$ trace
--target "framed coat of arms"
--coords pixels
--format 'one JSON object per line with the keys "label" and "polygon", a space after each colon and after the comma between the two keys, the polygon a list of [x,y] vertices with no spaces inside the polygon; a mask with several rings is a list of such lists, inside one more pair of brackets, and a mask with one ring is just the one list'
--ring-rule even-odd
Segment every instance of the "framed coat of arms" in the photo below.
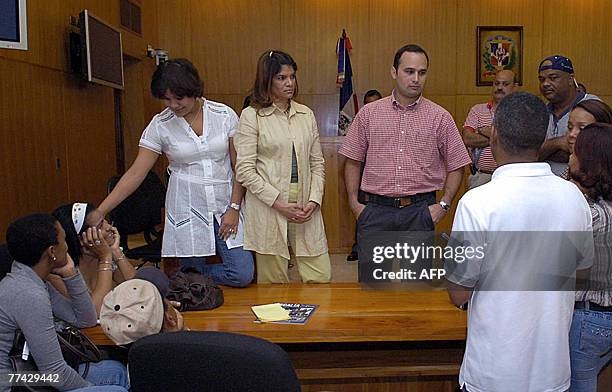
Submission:
{"label": "framed coat of arms", "polygon": [[523,59],[522,26],[477,26],[477,59],[476,86],[491,86],[495,78],[496,71],[507,69],[514,71],[517,83],[522,86],[522,63]]}

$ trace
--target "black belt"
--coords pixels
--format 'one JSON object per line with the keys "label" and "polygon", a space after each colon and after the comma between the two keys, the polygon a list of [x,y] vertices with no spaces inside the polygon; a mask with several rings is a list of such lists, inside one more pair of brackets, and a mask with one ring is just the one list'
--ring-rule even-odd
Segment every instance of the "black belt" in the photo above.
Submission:
{"label": "black belt", "polygon": [[426,201],[431,199],[435,200],[435,193],[433,190],[432,192],[422,193],[408,196],[398,197],[391,197],[379,195],[374,194],[366,192],[364,199],[366,203],[372,203],[384,206],[388,206],[396,208],[402,208],[421,201]]}
{"label": "black belt", "polygon": [[586,302],[588,302],[588,310],[592,311],[607,312],[612,312],[612,306],[602,306],[592,302],[586,301],[578,301],[580,302],[575,302],[575,304],[574,309],[578,309],[578,310],[582,309],[585,310],[587,309]]}

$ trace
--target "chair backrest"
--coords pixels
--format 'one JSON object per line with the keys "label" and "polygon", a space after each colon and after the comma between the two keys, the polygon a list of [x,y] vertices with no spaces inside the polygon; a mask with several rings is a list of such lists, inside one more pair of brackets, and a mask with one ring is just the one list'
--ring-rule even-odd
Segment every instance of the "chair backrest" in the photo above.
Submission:
{"label": "chair backrest", "polygon": [[3,279],[6,274],[10,272],[13,260],[8,251],[7,245],[5,244],[0,244],[0,280]]}
{"label": "chair backrest", "polygon": [[[166,189],[159,177],[151,170],[137,189],[111,212],[110,218],[121,234],[127,240],[126,234],[134,234],[149,230],[162,223],[162,209],[164,208]],[[110,178],[108,185],[108,192],[112,191],[120,179],[120,175]]]}
{"label": "chair backrest", "polygon": [[130,349],[128,363],[132,391],[136,392],[157,390],[166,392],[195,390],[203,392],[231,392],[235,391],[264,392],[300,392],[300,385],[287,353],[275,344],[259,338],[231,333],[194,331],[172,333],[165,333],[148,336],[135,342]]}

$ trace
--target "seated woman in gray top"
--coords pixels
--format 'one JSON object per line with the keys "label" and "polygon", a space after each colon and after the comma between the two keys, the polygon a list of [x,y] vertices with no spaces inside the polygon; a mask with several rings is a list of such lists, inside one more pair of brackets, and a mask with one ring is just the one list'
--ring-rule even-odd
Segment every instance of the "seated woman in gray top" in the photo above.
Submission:
{"label": "seated woman in gray top", "polygon": [[[55,330],[54,315],[80,328],[94,326],[96,322],[96,311],[84,282],[67,251],[64,229],[50,214],[35,214],[18,219],[9,226],[6,237],[9,252],[14,260],[10,273],[0,281],[0,373],[6,373],[10,371],[8,355],[12,347],[15,332],[20,329],[24,334],[31,354],[40,371],[46,374],[57,374],[58,383],[52,386],[61,391],[71,390],[96,391],[125,391],[128,385],[126,368],[116,361],[103,361],[90,365],[86,380],[81,376],[85,368],[82,364],[78,371],[70,367],[63,358]],[[69,297],[63,297],[46,279],[52,273],[61,277],[67,290]],[[10,390],[10,386],[0,386],[2,392]],[[93,385],[105,385],[99,387]]]}

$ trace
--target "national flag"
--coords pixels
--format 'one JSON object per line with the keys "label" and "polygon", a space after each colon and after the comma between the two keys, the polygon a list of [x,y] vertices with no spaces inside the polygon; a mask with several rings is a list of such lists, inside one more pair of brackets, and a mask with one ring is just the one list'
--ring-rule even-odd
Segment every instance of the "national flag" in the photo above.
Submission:
{"label": "national flag", "polygon": [[[339,102],[339,133],[342,135],[346,134],[347,129],[358,110],[357,101],[356,97],[353,91],[352,74],[352,69],[350,59],[350,51],[352,47],[350,40],[344,28],[341,36],[337,42],[336,51],[338,58],[338,71],[336,83],[340,87]],[[351,104],[351,98],[353,98],[353,103]]]}

